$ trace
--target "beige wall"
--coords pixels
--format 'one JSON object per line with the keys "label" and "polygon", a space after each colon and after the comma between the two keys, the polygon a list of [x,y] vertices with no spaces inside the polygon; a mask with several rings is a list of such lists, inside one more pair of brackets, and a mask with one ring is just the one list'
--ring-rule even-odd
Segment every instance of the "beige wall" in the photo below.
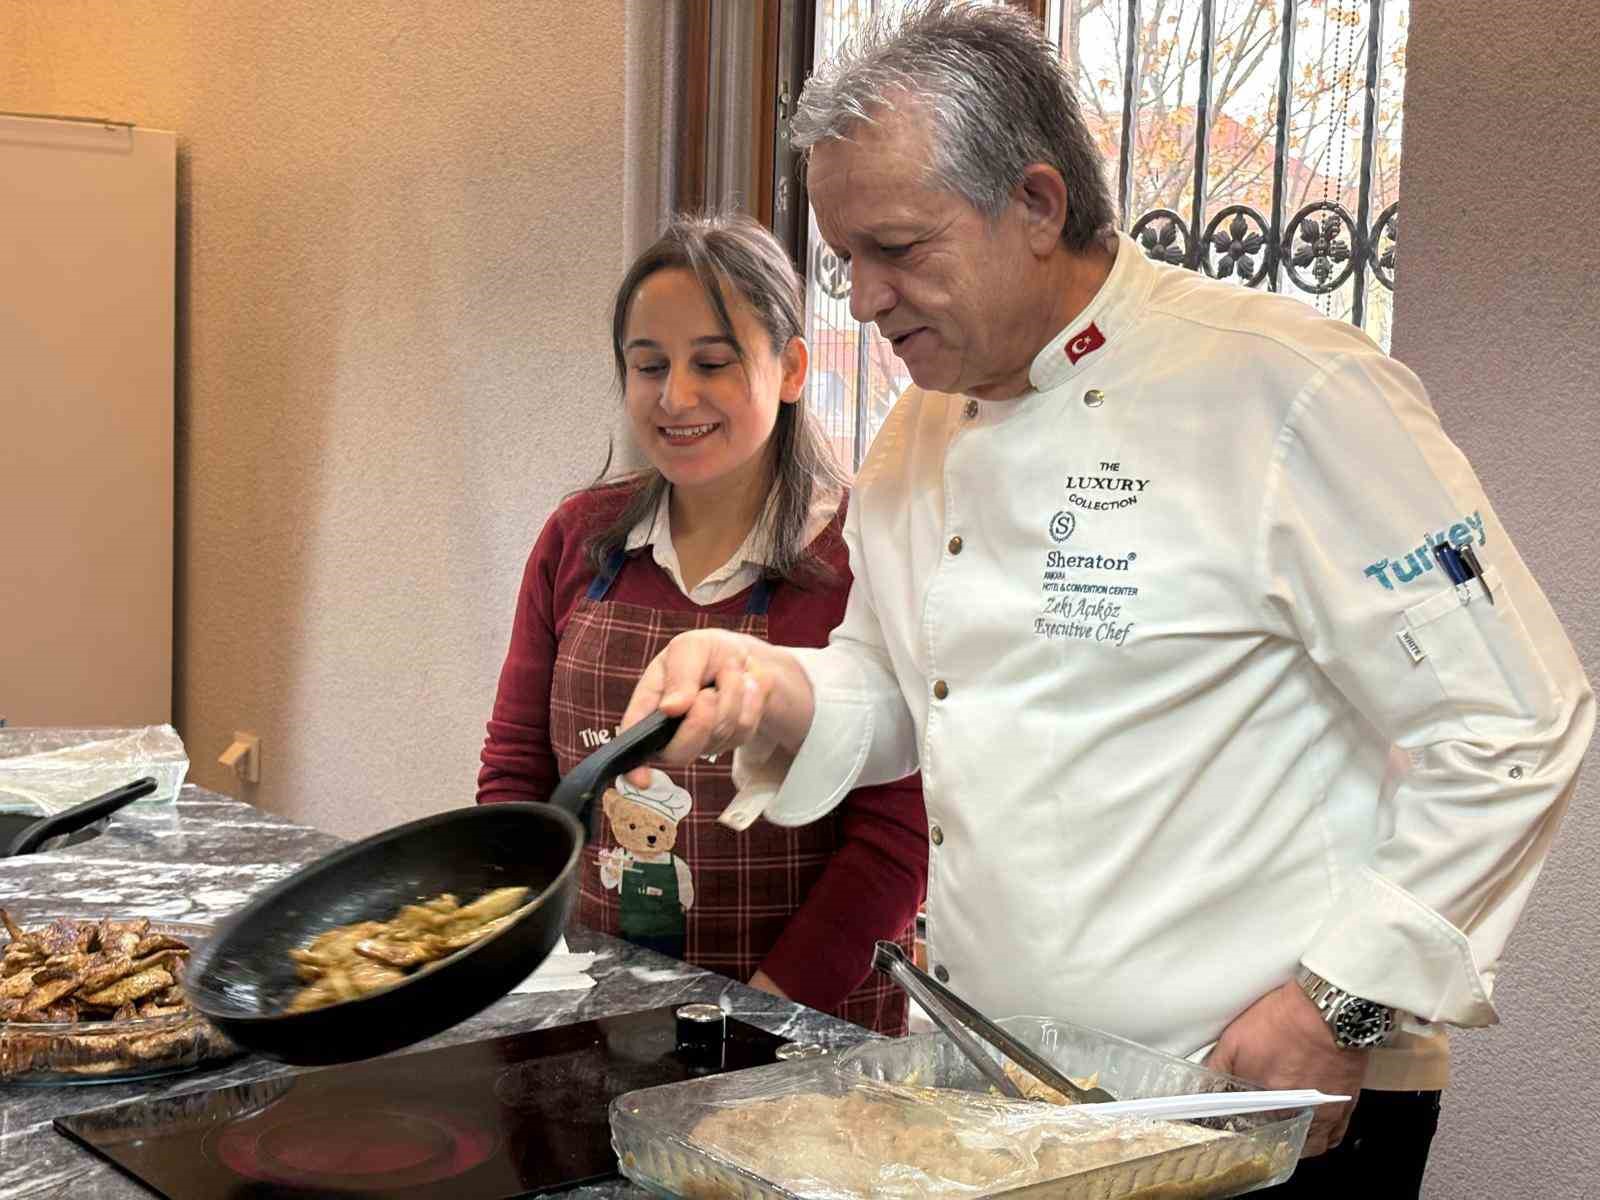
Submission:
{"label": "beige wall", "polygon": [[262,735],[263,781],[246,795],[264,807],[349,835],[472,801],[476,761],[524,557],[554,501],[599,469],[614,410],[606,329],[609,289],[623,268],[623,0],[481,0],[449,4],[231,0],[111,4],[93,0],[7,0],[0,8],[0,109],[105,116],[178,131],[180,141],[176,718],[200,783],[233,792],[239,783],[214,761],[238,728]]}
{"label": "beige wall", "polygon": [[[1600,471],[1600,292],[1585,232],[1600,184],[1600,72],[1591,35],[1593,5],[1583,0],[1414,0],[1405,106],[1399,283],[1392,350],[1425,379],[1446,428],[1473,462],[1500,515],[1569,631],[1592,678],[1600,673],[1600,559],[1595,480]],[[1431,1200],[1471,1197],[1588,1198],[1600,1176],[1600,819],[1600,754],[1592,753],[1561,837],[1506,956],[1495,997],[1503,1025],[1455,1037],[1455,1068],[1425,1193]]]}

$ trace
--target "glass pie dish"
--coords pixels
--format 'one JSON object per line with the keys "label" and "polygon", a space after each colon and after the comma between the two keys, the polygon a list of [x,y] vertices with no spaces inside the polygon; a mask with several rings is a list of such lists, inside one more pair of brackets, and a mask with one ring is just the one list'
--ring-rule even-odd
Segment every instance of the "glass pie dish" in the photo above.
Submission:
{"label": "glass pie dish", "polygon": [[[184,1071],[239,1055],[240,1050],[201,1016],[185,1007],[183,1011],[148,1017],[97,1020],[53,1021],[0,1020],[0,1086],[85,1084],[128,1080]],[[151,920],[148,931],[180,938],[193,950],[212,932],[209,926]],[[30,920],[30,927],[50,923]]]}

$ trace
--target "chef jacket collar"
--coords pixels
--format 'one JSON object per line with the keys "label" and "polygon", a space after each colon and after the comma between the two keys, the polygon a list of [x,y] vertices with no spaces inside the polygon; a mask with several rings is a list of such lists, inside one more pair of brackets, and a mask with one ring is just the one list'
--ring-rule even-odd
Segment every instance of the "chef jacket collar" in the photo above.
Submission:
{"label": "chef jacket collar", "polygon": [[1037,354],[1030,368],[1029,379],[1036,392],[1060,387],[1110,354],[1112,344],[1136,324],[1154,280],[1155,264],[1146,259],[1137,243],[1125,233],[1117,234],[1116,257],[1108,277],[1089,304]]}

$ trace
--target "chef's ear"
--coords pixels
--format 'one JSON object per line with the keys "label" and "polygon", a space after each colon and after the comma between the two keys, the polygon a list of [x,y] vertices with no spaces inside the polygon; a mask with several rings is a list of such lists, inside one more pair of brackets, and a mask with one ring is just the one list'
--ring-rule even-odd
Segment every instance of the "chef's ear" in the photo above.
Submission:
{"label": "chef's ear", "polygon": [[794,403],[803,397],[809,362],[809,350],[804,338],[797,335],[791,338],[784,348],[779,357],[782,374],[780,385],[780,400],[784,403]]}
{"label": "chef's ear", "polygon": [[614,803],[621,800],[620,793],[614,788],[607,788],[603,794],[602,801],[603,814],[615,824],[617,820],[614,811]]}
{"label": "chef's ear", "polygon": [[1023,176],[1013,189],[1012,201],[1022,218],[1029,247],[1036,256],[1047,257],[1058,248],[1068,215],[1067,187],[1058,169],[1044,163],[1033,163],[1024,169]]}

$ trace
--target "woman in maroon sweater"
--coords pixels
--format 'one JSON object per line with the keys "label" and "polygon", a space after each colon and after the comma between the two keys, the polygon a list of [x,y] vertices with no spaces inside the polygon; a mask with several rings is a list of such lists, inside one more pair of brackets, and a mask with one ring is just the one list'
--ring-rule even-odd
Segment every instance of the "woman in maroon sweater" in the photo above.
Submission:
{"label": "woman in maroon sweater", "polygon": [[[679,632],[713,626],[751,633],[781,645],[821,646],[842,617],[851,579],[843,537],[844,479],[803,397],[807,365],[801,285],[783,249],[765,229],[745,218],[680,218],[631,266],[615,296],[613,344],[629,427],[651,468],[571,497],[549,518],[528,561],[482,758],[477,800],[546,800],[560,775],[613,734],[645,665]],[[600,835],[585,849],[578,921],[892,1035],[905,1032],[905,997],[870,971],[874,941],[892,939],[908,948],[926,880],[926,822],[918,779],[856,790],[829,820],[793,829],[759,823],[739,834],[716,820],[734,796],[728,755],[674,771],[651,770],[648,787],[619,779],[605,792]]]}

